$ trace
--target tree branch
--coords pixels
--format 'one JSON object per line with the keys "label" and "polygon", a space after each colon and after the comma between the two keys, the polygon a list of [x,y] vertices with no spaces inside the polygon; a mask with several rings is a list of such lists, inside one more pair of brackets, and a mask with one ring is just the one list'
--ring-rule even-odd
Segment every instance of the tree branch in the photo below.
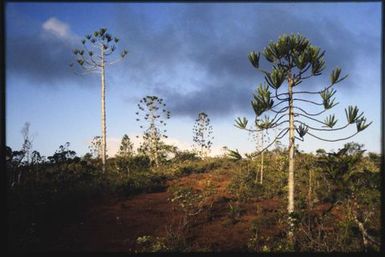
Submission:
{"label": "tree branch", "polygon": [[[280,131],[280,132],[272,142],[260,151],[257,153],[253,154],[253,157],[257,156],[267,149],[274,143],[276,142],[276,140],[283,138],[287,133],[289,130],[289,128],[286,128]],[[284,130],[285,132],[284,134],[280,136],[280,135]]]}
{"label": "tree branch", "polygon": [[357,134],[360,132],[357,132],[350,136],[345,138],[335,139],[334,140],[324,139],[314,135],[309,132],[306,133],[313,137],[320,140],[328,142],[334,142],[346,140],[351,138]]}
{"label": "tree branch", "polygon": [[279,105],[283,103],[286,103],[287,101],[288,100],[283,100],[281,101],[273,106],[272,105],[272,109]]}
{"label": "tree branch", "polygon": [[318,116],[328,110],[329,109],[325,109],[318,113],[309,113],[302,109],[302,108],[294,106],[294,108],[299,110],[306,114],[306,115],[313,116]]}
{"label": "tree branch", "polygon": [[312,101],[304,99],[297,98],[293,98],[294,101],[301,101],[311,103],[315,105],[322,106],[323,106],[323,103],[319,103]]}
{"label": "tree branch", "polygon": [[301,113],[294,113],[295,116],[302,116],[304,117],[312,120],[322,124],[326,126],[327,126],[327,124],[321,121],[314,118],[313,118]]}
{"label": "tree branch", "polygon": [[349,126],[350,125],[349,123],[342,127],[336,128],[326,128],[324,129],[320,128],[316,128],[312,127],[301,121],[297,120],[296,120],[293,122],[297,122],[302,124],[306,126],[310,129],[318,131],[334,131],[341,130]]}

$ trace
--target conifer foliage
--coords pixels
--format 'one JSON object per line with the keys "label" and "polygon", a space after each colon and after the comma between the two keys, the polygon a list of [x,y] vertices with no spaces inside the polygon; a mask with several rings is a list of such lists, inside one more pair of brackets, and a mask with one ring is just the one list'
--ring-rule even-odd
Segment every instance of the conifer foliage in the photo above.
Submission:
{"label": "conifer foliage", "polygon": [[[329,83],[323,88],[317,91],[296,90],[301,83],[307,80],[321,75],[325,68],[324,52],[318,47],[311,44],[309,40],[300,34],[281,35],[276,42],[270,42],[261,53],[271,67],[269,71],[260,68],[261,52],[251,51],[248,56],[250,62],[256,70],[263,73],[265,82],[260,84],[251,102],[255,115],[255,121],[256,131],[261,131],[273,128],[279,128],[279,134],[259,153],[261,153],[289,133],[289,161],[288,184],[288,208],[290,228],[288,234],[290,242],[293,238],[294,223],[294,166],[295,140],[303,141],[307,135],[326,142],[334,142],[348,139],[367,128],[371,123],[366,124],[366,119],[356,106],[350,106],[345,110],[347,122],[342,126],[336,126],[338,121],[334,114],[327,116],[322,120],[318,117],[338,105],[334,96],[336,92],[334,86],[347,78],[347,75],[341,76],[341,68],[337,67],[331,72]],[[332,132],[341,130],[352,124],[356,124],[356,132],[344,138],[331,138],[318,135],[319,132]],[[246,128],[248,122],[247,118],[238,118],[235,125],[241,128]],[[319,108],[318,112],[310,112],[306,110],[310,105],[314,108]],[[288,87],[283,86],[285,81]]]}
{"label": "conifer foliage", "polygon": [[193,129],[193,140],[198,153],[202,158],[205,158],[210,152],[212,144],[213,136],[213,129],[207,114],[203,112],[202,112],[198,114],[198,117],[195,122]]}
{"label": "conifer foliage", "polygon": [[[115,55],[119,38],[111,35],[106,28],[100,28],[100,29],[91,34],[86,35],[81,41],[82,46],[79,48],[73,49],[73,53],[76,59],[76,62],[82,71],[80,74],[97,73],[101,74],[101,120],[102,134],[101,155],[103,172],[105,172],[107,155],[106,128],[105,94],[105,67],[118,62],[125,58],[128,52],[124,49],[117,57]],[[74,63],[69,65],[73,67]]]}
{"label": "conifer foliage", "polygon": [[143,143],[140,148],[140,152],[141,151],[148,154],[152,163],[157,167],[159,166],[159,157],[160,159],[159,151],[161,150],[162,142],[161,143],[162,138],[167,138],[166,132],[168,131],[165,128],[167,124],[166,122],[170,117],[170,111],[166,110],[166,105],[163,100],[163,99],[156,96],[146,96],[140,100],[138,107],[140,111],[136,112],[137,118],[136,120],[141,123],[140,128],[144,130],[143,139]]}

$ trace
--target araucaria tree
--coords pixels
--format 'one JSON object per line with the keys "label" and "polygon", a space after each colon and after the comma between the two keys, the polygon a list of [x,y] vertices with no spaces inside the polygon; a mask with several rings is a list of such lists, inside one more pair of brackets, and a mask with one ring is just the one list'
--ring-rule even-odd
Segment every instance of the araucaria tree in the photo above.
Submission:
{"label": "araucaria tree", "polygon": [[152,163],[157,167],[159,166],[159,153],[161,145],[161,138],[167,138],[165,126],[166,126],[166,120],[170,118],[170,111],[166,110],[166,105],[163,101],[163,99],[156,96],[146,96],[140,100],[138,105],[139,111],[135,113],[138,117],[136,120],[141,123],[140,128],[144,129],[143,139],[143,143],[140,150],[148,155]]}
{"label": "araucaria tree", "polygon": [[[82,74],[93,73],[100,73],[101,77],[101,116],[102,138],[102,169],[105,173],[106,153],[107,146],[106,139],[106,122],[105,99],[105,70],[106,66],[114,64],[123,59],[127,54],[127,50],[123,50],[118,58],[113,56],[116,52],[118,41],[119,43],[119,38],[115,37],[108,33],[106,28],[102,28],[93,33],[85,36],[81,41],[82,47],[78,49],[73,49],[73,54],[75,55],[76,61],[82,69]],[[73,67],[73,64],[69,65]]]}
{"label": "araucaria tree", "polygon": [[[281,35],[277,42],[270,42],[264,50],[262,54],[271,66],[271,70],[267,71],[260,67],[260,52],[251,51],[248,56],[249,60],[256,70],[264,74],[265,85],[260,85],[251,104],[256,116],[255,124],[259,131],[274,128],[280,129],[277,135],[261,152],[265,150],[288,133],[289,144],[288,149],[289,158],[288,179],[288,206],[289,222],[288,240],[293,243],[294,213],[294,166],[295,140],[304,141],[305,134],[328,143],[349,139],[366,128],[371,124],[366,124],[366,119],[356,106],[350,106],[345,110],[346,116],[346,125],[336,126],[337,120],[334,114],[326,116],[324,120],[318,117],[337,105],[334,96],[336,92],[334,86],[348,76],[341,76],[341,69],[337,67],[331,73],[329,83],[323,88],[318,91],[308,91],[294,90],[304,81],[320,75],[325,68],[324,51],[313,45],[305,36],[293,35]],[[322,132],[334,132],[343,129],[355,123],[356,132],[344,138],[325,138],[317,133]],[[245,128],[248,122],[246,118],[238,118],[238,125]],[[317,112],[310,112],[302,105],[311,105],[312,109],[319,108]],[[260,116],[265,113],[271,114],[272,118],[268,115]],[[313,98],[318,96],[319,100]]]}
{"label": "araucaria tree", "polygon": [[207,114],[203,112],[202,112],[200,113],[199,113],[193,128],[193,140],[195,145],[198,150],[198,154],[203,158],[207,157],[207,156],[210,152],[212,144],[213,136],[213,130],[209,119]]}

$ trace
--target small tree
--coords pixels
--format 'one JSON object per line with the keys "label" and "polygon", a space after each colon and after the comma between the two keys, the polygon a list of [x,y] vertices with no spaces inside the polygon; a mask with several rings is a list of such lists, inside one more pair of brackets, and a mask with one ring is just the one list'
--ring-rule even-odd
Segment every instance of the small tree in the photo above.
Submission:
{"label": "small tree", "polygon": [[95,136],[92,140],[89,146],[88,147],[90,151],[91,156],[96,159],[100,159],[100,158],[102,154],[102,140],[100,136]]}
{"label": "small tree", "polygon": [[152,163],[157,167],[159,166],[159,154],[161,143],[161,138],[166,138],[168,137],[164,134],[168,131],[165,128],[166,124],[165,120],[170,119],[170,111],[166,110],[166,105],[163,101],[163,99],[156,96],[146,96],[140,100],[138,105],[139,111],[135,113],[138,116],[137,121],[142,123],[140,126],[140,128],[144,129],[143,140],[140,151],[148,154]]}
{"label": "small tree", "polygon": [[73,160],[76,156],[76,152],[72,150],[69,149],[70,144],[71,143],[67,142],[63,145],[60,145],[58,150],[56,150],[54,154],[51,156],[49,156],[47,157],[50,162],[55,164],[64,163],[68,161]]}
{"label": "small tree", "polygon": [[115,159],[115,163],[117,170],[121,172],[123,171],[129,173],[130,171],[131,166],[133,166],[133,158],[134,154],[133,149],[133,144],[130,139],[125,133],[121,141],[120,147]]}
{"label": "small tree", "polygon": [[210,152],[212,144],[212,141],[214,137],[212,136],[213,130],[211,125],[210,124],[210,119],[209,119],[207,114],[203,112],[202,112],[200,113],[199,113],[193,128],[193,139],[196,148],[200,157],[205,158]]}
{"label": "small tree", "polygon": [[124,136],[122,138],[120,146],[118,153],[118,156],[121,157],[128,158],[133,156],[133,144],[127,134],[124,134]]}
{"label": "small tree", "polygon": [[[248,128],[246,127],[248,122],[244,117],[243,119],[239,118],[235,120],[235,125],[236,127],[244,130],[249,132],[254,140],[256,141],[256,149],[258,152],[264,149],[264,145],[269,142],[269,135],[268,128],[265,130],[260,130],[256,122],[255,123],[253,127],[251,126]],[[264,151],[261,152],[260,165],[260,166],[259,174],[257,170],[256,174],[255,183],[258,183],[258,178],[260,184],[263,184],[264,164]],[[250,155],[251,159],[256,156]]]}
{"label": "small tree", "polygon": [[31,156],[32,144],[33,140],[29,133],[30,123],[28,122],[26,122],[23,127],[21,131],[23,138],[23,143],[21,151],[24,152],[24,164],[27,165],[29,164],[31,160]]}
{"label": "small tree", "polygon": [[[319,91],[293,91],[297,86],[307,79],[321,75],[325,67],[324,54],[319,48],[311,44],[309,40],[302,36],[293,34],[280,36],[278,41],[269,43],[262,53],[265,58],[272,66],[271,72],[260,69],[260,53],[252,51],[248,57],[254,68],[264,74],[266,85],[260,85],[251,104],[256,116],[255,124],[259,131],[286,125],[268,145],[258,153],[263,152],[275,142],[289,133],[288,205],[289,218],[288,222],[290,226],[288,236],[291,243],[293,242],[294,215],[294,167],[295,139],[303,141],[306,134],[317,139],[328,142],[334,142],[348,139],[367,128],[370,124],[366,124],[366,120],[356,107],[349,106],[345,111],[348,124],[340,127],[335,127],[337,120],[334,114],[328,116],[323,120],[316,118],[337,105],[333,97],[337,91],[332,87],[345,79],[348,75],[341,77],[341,68],[335,68],[330,75],[330,84]],[[335,139],[323,138],[314,133],[321,131],[328,131],[332,132],[343,129],[354,123],[357,130],[354,134],[344,138]],[[311,113],[300,107],[299,102],[312,105],[322,109],[318,112]],[[321,102],[314,101],[300,96],[304,95],[313,96],[317,95],[321,98]],[[240,127],[246,127],[248,122],[246,118],[238,119]],[[261,114],[268,112],[273,113],[273,118],[266,116],[261,120]],[[278,91],[286,80],[288,88],[283,91]],[[312,122],[323,125],[321,127],[311,126]],[[274,96],[270,90],[274,91]]]}
{"label": "small tree", "polygon": [[[77,62],[83,71],[82,74],[85,74],[95,72],[101,74],[101,114],[102,136],[102,169],[104,173],[107,155],[106,152],[107,147],[106,138],[106,122],[105,99],[105,70],[106,66],[111,65],[123,59],[127,54],[127,50],[123,50],[120,54],[120,58],[112,57],[115,52],[119,38],[115,37],[108,33],[106,28],[101,28],[92,34],[87,35],[81,40],[82,46],[80,49],[74,49],[73,52]],[[74,66],[71,63],[70,67]]]}

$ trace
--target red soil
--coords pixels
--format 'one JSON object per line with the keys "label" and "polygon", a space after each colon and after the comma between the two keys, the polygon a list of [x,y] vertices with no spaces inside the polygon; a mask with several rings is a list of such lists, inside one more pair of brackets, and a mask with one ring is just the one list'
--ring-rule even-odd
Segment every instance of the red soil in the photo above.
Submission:
{"label": "red soil", "polygon": [[[253,199],[245,203],[238,203],[239,213],[238,217],[232,217],[230,213],[230,204],[235,204],[227,189],[231,177],[224,175],[214,175],[206,173],[204,174],[194,174],[170,182],[170,185],[186,186],[198,191],[203,190],[210,182],[215,189],[216,193],[208,199],[202,212],[190,219],[190,227],[182,233],[180,224],[183,217],[183,212],[177,205],[169,200],[173,195],[169,192],[148,193],[129,198],[113,198],[105,199],[99,202],[93,202],[89,207],[85,207],[81,214],[66,224],[58,224],[59,220],[44,224],[40,230],[39,235],[40,241],[34,244],[33,250],[98,251],[120,251],[125,252],[134,251],[140,249],[135,240],[140,236],[149,235],[155,237],[167,238],[172,233],[184,237],[190,247],[190,251],[246,251],[247,243],[252,235],[250,230],[252,222],[257,218],[257,213],[262,216],[275,211],[285,209],[285,202],[274,199],[259,201]],[[266,226],[264,234],[270,236],[279,234],[281,229],[274,224],[270,226]]]}

